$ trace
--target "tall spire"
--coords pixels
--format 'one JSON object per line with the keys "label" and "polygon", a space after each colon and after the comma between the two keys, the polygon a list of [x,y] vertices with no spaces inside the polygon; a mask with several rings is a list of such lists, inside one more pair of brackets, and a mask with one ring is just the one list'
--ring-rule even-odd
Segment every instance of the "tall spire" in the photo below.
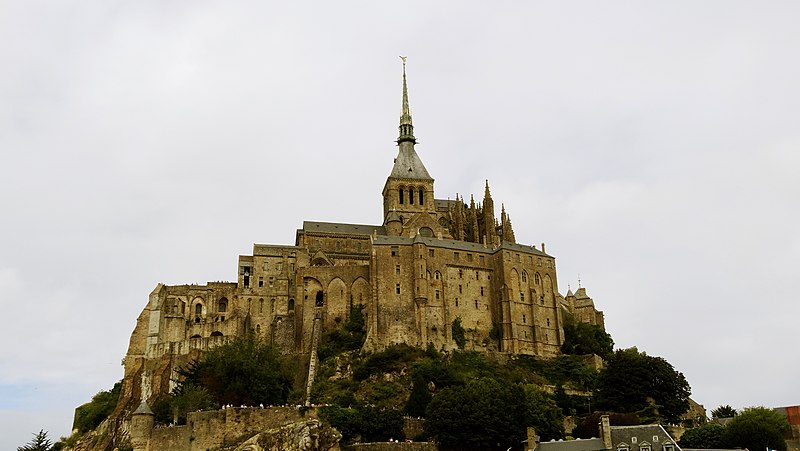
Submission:
{"label": "tall spire", "polygon": [[408,98],[407,82],[406,77],[406,63],[407,57],[401,56],[401,59],[403,63],[403,80],[402,103],[402,110],[400,120],[398,143],[405,142],[407,141],[416,144],[416,140],[413,134],[413,127]]}

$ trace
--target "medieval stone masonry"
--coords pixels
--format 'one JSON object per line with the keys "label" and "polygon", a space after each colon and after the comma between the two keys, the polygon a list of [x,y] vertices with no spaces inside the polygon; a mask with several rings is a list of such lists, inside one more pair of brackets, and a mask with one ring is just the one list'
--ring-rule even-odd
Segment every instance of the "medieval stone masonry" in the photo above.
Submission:
{"label": "medieval stone masonry", "polygon": [[156,286],[138,319],[125,360],[123,399],[114,416],[126,419],[142,402],[172,390],[177,369],[226,339],[252,331],[268,340],[283,353],[304,355],[309,366],[314,367],[315,346],[322,332],[341,326],[354,306],[363,306],[367,331],[365,350],[379,350],[396,343],[447,350],[456,349],[451,330],[454,320],[459,317],[467,335],[466,349],[547,357],[558,356],[563,339],[563,316],[569,311],[577,320],[603,326],[603,316],[582,288],[562,296],[558,291],[555,259],[544,248],[517,243],[508,214],[502,205],[499,220],[487,180],[481,201],[456,196],[455,200],[436,199],[433,179],[417,154],[404,67],[397,157],[383,188],[383,219],[372,225],[305,221],[296,233],[294,245],[254,245],[252,255],[239,256],[236,282],[210,282],[204,285]]}

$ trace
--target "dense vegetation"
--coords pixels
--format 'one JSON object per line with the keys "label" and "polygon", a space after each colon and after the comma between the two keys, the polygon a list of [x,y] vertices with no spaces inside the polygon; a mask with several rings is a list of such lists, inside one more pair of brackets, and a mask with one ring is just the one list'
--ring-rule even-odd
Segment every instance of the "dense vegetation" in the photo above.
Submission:
{"label": "dense vegetation", "polygon": [[616,412],[635,413],[645,422],[678,422],[689,406],[690,387],[683,374],[677,371],[663,358],[650,356],[633,348],[618,350],[608,358],[604,369],[599,376],[595,393],[598,407]]}
{"label": "dense vegetation", "polygon": [[267,342],[253,334],[233,339],[205,353],[202,358],[179,370],[180,380],[170,396],[155,402],[153,408],[158,423],[184,422],[186,413],[199,410],[216,409],[223,405],[248,406],[284,404],[287,400],[292,386],[292,376],[281,356]]}
{"label": "dense vegetation", "polygon": [[471,449],[494,448],[497,443],[515,445],[524,440],[526,426],[535,426],[538,434],[545,438],[563,438],[563,414],[553,395],[537,387],[543,385],[580,389],[591,385],[596,378],[595,370],[585,366],[578,356],[563,356],[553,359],[539,359],[529,356],[515,356],[502,361],[474,351],[455,351],[448,354],[439,353],[431,345],[425,350],[398,344],[376,353],[344,353],[321,361],[318,375],[312,390],[312,403],[330,404],[320,412],[322,417],[342,432],[345,442],[401,438],[402,415],[426,418],[425,436],[411,438],[435,438],[444,449],[466,445]]}
{"label": "dense vegetation", "polygon": [[722,406],[711,413],[715,412],[719,415],[734,413],[733,419],[725,425],[711,423],[686,431],[679,443],[680,447],[707,449],[738,448],[754,450],[767,449],[784,451],[788,448],[783,436],[789,429],[787,418],[771,409],[756,407],[747,408],[738,414],[729,406]]}
{"label": "dense vegetation", "polygon": [[117,404],[122,386],[122,381],[118,381],[110,391],[101,391],[94,395],[91,401],[78,407],[75,413],[74,429],[82,434],[94,429],[113,412]]}
{"label": "dense vegetation", "polygon": [[602,327],[595,325],[576,321],[572,314],[566,313],[564,320],[564,329],[565,339],[561,349],[562,353],[580,355],[595,354],[606,359],[613,353],[614,347],[614,343],[611,337]]}

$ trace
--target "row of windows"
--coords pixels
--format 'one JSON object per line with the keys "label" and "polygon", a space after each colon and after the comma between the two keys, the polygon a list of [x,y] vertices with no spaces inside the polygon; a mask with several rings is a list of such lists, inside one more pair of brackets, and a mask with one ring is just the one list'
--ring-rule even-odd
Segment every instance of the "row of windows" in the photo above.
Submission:
{"label": "row of windows", "polygon": [[[545,261],[542,257],[537,257],[537,266],[539,267],[546,266],[550,268],[554,268],[554,262],[549,259]],[[515,252],[513,259],[515,262],[520,263],[522,262],[521,254]],[[528,255],[527,258],[528,264],[532,266],[534,262],[533,261],[533,256]],[[506,261],[512,261],[512,256],[511,252],[506,252]]]}
{"label": "row of windows", "polygon": [[399,202],[402,206],[407,199],[409,205],[413,205],[415,202],[415,192],[418,196],[418,205],[424,205],[425,191],[423,188],[420,188],[415,191],[415,188],[409,188],[407,196],[406,195],[406,189],[402,187],[398,189],[399,198]]}

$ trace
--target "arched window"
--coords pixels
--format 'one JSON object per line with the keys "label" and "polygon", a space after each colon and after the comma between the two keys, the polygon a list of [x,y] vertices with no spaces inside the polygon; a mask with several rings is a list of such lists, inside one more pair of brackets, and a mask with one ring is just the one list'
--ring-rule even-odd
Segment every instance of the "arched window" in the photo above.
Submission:
{"label": "arched window", "polygon": [[324,295],[322,291],[317,291],[315,298],[315,303],[316,307],[322,307],[324,304]]}
{"label": "arched window", "polygon": [[195,306],[195,315],[197,316],[201,316],[202,314],[202,304],[198,303]]}
{"label": "arched window", "polygon": [[210,334],[211,337],[222,337],[223,335],[223,333],[219,331],[215,331]]}
{"label": "arched window", "polygon": [[261,330],[261,329],[260,325],[256,325],[256,333],[259,334],[260,334]]}
{"label": "arched window", "polygon": [[535,273],[534,281],[536,285],[539,285],[540,283],[540,277],[538,273]]}
{"label": "arched window", "polygon": [[288,310],[290,311],[294,311],[295,307],[295,300],[293,299],[289,299],[288,304]]}
{"label": "arched window", "polygon": [[400,188],[399,191],[399,202],[401,205],[404,204],[404,188]]}
{"label": "arched window", "polygon": [[414,190],[413,188],[409,188],[409,204],[413,205],[414,203]]}
{"label": "arched window", "polygon": [[195,334],[190,337],[190,339],[200,339],[201,337],[199,334]]}
{"label": "arched window", "polygon": [[419,194],[419,203],[420,205],[424,205],[424,189],[422,188],[420,188],[418,192]]}
{"label": "arched window", "polygon": [[228,302],[226,298],[223,298],[219,300],[218,305],[218,312],[226,312],[227,310]]}
{"label": "arched window", "polygon": [[523,283],[527,283],[528,281],[528,276],[526,271],[523,271],[522,274],[522,281]]}

